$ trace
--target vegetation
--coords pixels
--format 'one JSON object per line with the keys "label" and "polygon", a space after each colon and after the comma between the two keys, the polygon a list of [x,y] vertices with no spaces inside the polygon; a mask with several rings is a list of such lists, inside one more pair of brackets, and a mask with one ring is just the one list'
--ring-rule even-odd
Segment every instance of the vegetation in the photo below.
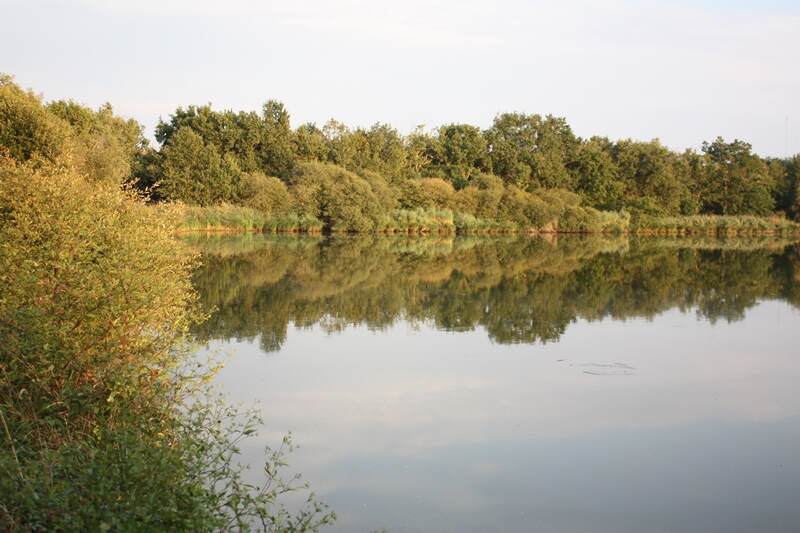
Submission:
{"label": "vegetation", "polygon": [[[266,453],[264,485],[250,485],[237,465],[238,443],[260,423],[251,414],[238,414],[209,395],[210,365],[187,356],[189,335],[256,337],[270,350],[281,344],[289,321],[304,324],[322,320],[331,330],[358,321],[382,328],[400,316],[457,329],[483,326],[499,343],[555,340],[575,317],[648,316],[673,305],[697,307],[703,316],[733,320],[760,298],[777,295],[798,304],[798,249],[745,252],[732,245],[710,251],[693,240],[691,248],[661,247],[619,237],[626,232],[703,235],[769,234],[785,240],[799,227],[788,219],[800,216],[800,158],[764,160],[744,142],[717,139],[698,152],[673,153],[657,142],[577,138],[563,117],[500,114],[488,130],[458,123],[403,136],[386,124],[352,130],[335,121],[291,128],[288,113],[280,102],[268,101],[260,112],[215,111],[209,106],[179,108],[156,131],[159,148],[150,147],[138,122],[115,115],[110,104],[93,111],[73,101],[45,102],[0,75],[0,441],[0,530],[212,531],[219,530],[315,531],[335,518],[311,493],[293,514],[281,506],[281,496],[303,488],[283,478],[284,455],[292,443]],[[271,232],[436,234],[428,239],[400,236],[336,239],[269,237],[236,241],[245,251],[195,235],[191,242],[213,250],[199,269],[197,255],[174,239],[174,231],[232,229]],[[507,235],[532,232],[554,239],[563,232],[616,234],[607,240],[576,238],[557,246],[545,239]],[[206,322],[197,309],[215,309]],[[476,233],[497,233],[492,240],[479,239]]]}
{"label": "vegetation", "polygon": [[727,215],[712,216],[707,215],[662,217],[654,216],[641,216],[635,225],[635,230],[638,234],[647,235],[691,235],[724,236],[773,235],[794,235],[798,234],[797,224],[782,217],[761,217],[750,215],[733,216]]}
{"label": "vegetation", "polygon": [[117,118],[107,105],[95,112],[66,101],[44,106],[38,97],[3,78],[0,84],[0,346],[0,531],[215,531],[222,530],[313,531],[335,518],[311,494],[297,512],[289,513],[281,504],[281,495],[304,488],[283,478],[284,455],[292,443],[266,453],[264,482],[257,486],[247,482],[237,460],[239,440],[253,433],[259,420],[250,413],[238,414],[210,395],[211,367],[188,356],[187,330],[202,319],[190,278],[198,257],[174,239],[174,207],[157,211],[144,203],[137,192],[120,186],[132,167],[131,154],[144,148],[137,124]]}
{"label": "vegetation", "polygon": [[[157,150],[148,145],[137,122],[116,117],[108,104],[95,112],[74,102],[54,102],[43,107],[40,98],[19,88],[8,75],[0,81],[0,151],[16,160],[68,164],[93,178],[129,182],[155,202],[176,202],[212,208],[208,215],[196,210],[181,228],[222,228],[231,209],[220,205],[247,207],[261,215],[233,214],[229,229],[316,230],[315,218],[329,232],[612,232],[694,226],[701,218],[677,222],[677,216],[751,216],[796,219],[800,216],[800,156],[784,159],[763,159],[745,141],[716,139],[703,144],[701,151],[673,152],[655,140],[647,142],[576,137],[564,117],[501,113],[486,131],[468,124],[448,124],[429,132],[420,127],[405,136],[387,124],[352,129],[333,119],[321,127],[305,123],[292,130],[289,113],[280,102],[268,101],[259,112],[215,111],[210,105],[179,108],[156,128]],[[751,231],[800,231],[794,223],[743,224]],[[729,219],[703,218],[702,227],[717,226],[716,232],[728,232]]]}

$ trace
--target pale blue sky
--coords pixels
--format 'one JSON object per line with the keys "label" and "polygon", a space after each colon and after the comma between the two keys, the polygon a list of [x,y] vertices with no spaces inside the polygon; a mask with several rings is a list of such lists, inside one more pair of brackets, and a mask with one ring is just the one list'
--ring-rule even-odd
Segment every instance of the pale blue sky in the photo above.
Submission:
{"label": "pale blue sky", "polygon": [[[210,103],[219,108],[256,109],[269,97],[284,101],[295,125],[334,117],[349,124],[367,126],[377,121],[389,122],[405,132],[420,124],[432,126],[450,122],[467,122],[487,127],[495,114],[504,110],[565,115],[577,134],[646,139],[657,137],[673,148],[695,147],[718,135],[748,139],[762,155],[781,155],[800,151],[800,1],[772,0],[767,2],[706,0],[677,2],[564,0],[551,2],[449,0],[389,2],[374,0],[316,0],[304,2],[169,0],[108,1],[0,0],[0,70],[14,74],[21,84],[44,94],[47,99],[71,97],[93,107],[110,100],[117,110],[146,124],[149,137],[159,116],[166,117],[179,105]],[[784,126],[789,118],[788,144]]]}

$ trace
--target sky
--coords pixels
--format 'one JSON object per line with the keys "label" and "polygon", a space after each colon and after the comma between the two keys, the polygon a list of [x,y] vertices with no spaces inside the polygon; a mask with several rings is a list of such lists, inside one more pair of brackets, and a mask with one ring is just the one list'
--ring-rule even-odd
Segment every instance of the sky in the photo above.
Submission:
{"label": "sky", "polygon": [[315,0],[287,2],[236,0],[136,0],[0,0],[0,72],[10,73],[23,86],[52,99],[70,98],[94,107],[110,101],[118,113],[142,121],[150,138],[160,117],[166,119],[179,106],[210,103],[217,109],[256,110],[269,98],[285,103],[295,125],[334,118],[354,127],[386,122],[406,133],[421,124],[429,128],[456,121],[489,127],[496,113],[511,111],[565,116],[577,135],[648,140],[658,138],[673,149],[697,148],[718,136],[745,139],[763,156],[781,156],[800,152],[800,0],[557,1],[486,0]]}

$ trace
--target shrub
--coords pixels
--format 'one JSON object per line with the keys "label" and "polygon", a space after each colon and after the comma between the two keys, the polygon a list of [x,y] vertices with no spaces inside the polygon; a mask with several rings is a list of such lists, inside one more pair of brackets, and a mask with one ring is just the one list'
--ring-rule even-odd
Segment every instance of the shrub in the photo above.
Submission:
{"label": "shrub", "polygon": [[368,181],[361,177],[336,165],[319,163],[299,163],[291,179],[292,190],[301,214],[319,219],[323,222],[325,229],[337,232],[367,232],[377,230],[382,218],[379,199]]}
{"label": "shrub", "polygon": [[243,205],[257,210],[266,215],[284,215],[292,211],[292,198],[286,185],[279,178],[267,176],[261,173],[246,174],[242,179],[240,197]]}
{"label": "shrub", "polygon": [[282,495],[300,488],[281,479],[283,448],[267,453],[264,486],[247,484],[236,461],[238,439],[253,433],[257,420],[205,399],[202,384],[210,375],[203,365],[187,359],[181,348],[189,325],[199,318],[189,277],[197,259],[175,240],[173,212],[149,208],[128,191],[89,181],[72,170],[38,170],[0,160],[0,408],[3,445],[0,449],[0,530],[7,531],[192,531],[241,530],[257,524],[268,531],[312,531],[335,518],[311,495],[297,513],[288,513],[276,500]]}

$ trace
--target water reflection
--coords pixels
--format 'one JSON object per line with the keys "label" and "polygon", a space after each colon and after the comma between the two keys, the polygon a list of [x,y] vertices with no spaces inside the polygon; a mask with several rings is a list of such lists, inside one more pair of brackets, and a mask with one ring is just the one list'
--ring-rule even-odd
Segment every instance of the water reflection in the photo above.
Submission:
{"label": "water reflection", "polygon": [[[250,236],[193,239],[206,253],[205,266],[195,277],[204,305],[217,307],[198,335],[231,355],[218,379],[233,401],[260,402],[267,423],[261,436],[243,451],[256,464],[264,443],[274,444],[290,429],[301,448],[290,460],[340,517],[334,531],[450,532],[527,531],[609,532],[792,532],[800,530],[800,447],[800,408],[797,333],[800,329],[800,252],[786,243],[566,239],[550,242],[537,239],[326,239]],[[263,355],[279,349],[277,358]]]}
{"label": "water reflection", "polygon": [[358,323],[377,330],[404,321],[427,322],[447,331],[467,331],[482,325],[490,338],[499,343],[532,343],[558,340],[574,319],[651,317],[670,308],[695,309],[699,317],[711,320],[738,321],[759,299],[776,298],[800,305],[800,248],[777,242],[729,241],[646,240],[630,242],[626,239],[564,238],[553,241],[529,237],[436,239],[398,237],[324,238],[250,235],[228,237],[196,236],[190,241],[205,252],[204,264],[194,279],[205,308],[216,310],[197,333],[202,339],[259,339],[264,352],[279,350],[286,337],[288,324],[318,325],[330,333]]}

